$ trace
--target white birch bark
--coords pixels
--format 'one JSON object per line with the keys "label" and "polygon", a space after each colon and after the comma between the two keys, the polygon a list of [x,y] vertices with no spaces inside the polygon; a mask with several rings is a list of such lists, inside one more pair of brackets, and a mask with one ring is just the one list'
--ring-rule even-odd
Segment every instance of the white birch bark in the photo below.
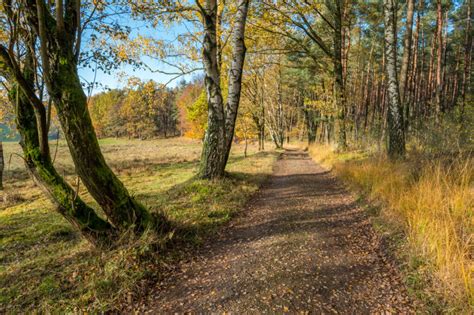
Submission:
{"label": "white birch bark", "polygon": [[401,114],[400,98],[397,74],[397,63],[396,40],[396,11],[395,0],[384,0],[385,43],[386,57],[386,69],[388,81],[387,87],[388,95],[388,111],[387,115],[388,133],[388,137],[387,150],[390,157],[399,157],[404,155],[405,149],[404,131],[403,118]]}

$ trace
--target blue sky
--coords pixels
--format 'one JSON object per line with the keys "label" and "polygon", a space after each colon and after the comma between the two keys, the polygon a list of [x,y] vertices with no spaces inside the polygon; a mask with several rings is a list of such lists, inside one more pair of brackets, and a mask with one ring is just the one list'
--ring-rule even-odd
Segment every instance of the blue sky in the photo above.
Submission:
{"label": "blue sky", "polygon": [[[126,85],[126,81],[121,74],[137,77],[144,81],[153,80],[160,83],[169,83],[168,86],[173,87],[177,85],[183,78],[188,81],[200,72],[196,72],[190,75],[183,76],[171,82],[169,82],[174,76],[152,71],[144,68],[136,69],[131,65],[123,64],[109,74],[104,72],[99,69],[93,69],[86,67],[79,67],[79,75],[84,82],[90,83],[95,81],[98,85],[92,92],[93,95],[107,89],[122,88]],[[139,35],[144,36],[149,36],[159,40],[172,41],[179,35],[187,32],[189,30],[181,23],[166,27],[159,27],[155,28],[147,27],[145,23],[123,18],[120,22],[122,26],[127,26],[132,29],[130,37],[135,37]],[[143,55],[142,60],[150,69],[158,69],[166,72],[174,72],[177,70],[156,60]],[[87,49],[87,43],[83,43],[83,49]],[[193,27],[188,24],[188,29]],[[126,22],[122,25],[122,20]]]}
{"label": "blue sky", "polygon": [[[94,88],[93,94],[100,92],[106,88],[112,89],[117,88],[122,88],[127,82],[121,82],[119,74],[124,73],[128,76],[134,76],[139,78],[144,81],[153,80],[160,83],[166,83],[174,76],[171,76],[159,73],[153,73],[152,71],[145,69],[133,69],[133,67],[129,65],[122,65],[117,70],[113,70],[111,74],[104,73],[103,71],[99,70],[95,73],[94,69],[86,68],[82,68],[79,70],[79,74],[82,80],[93,83],[95,75],[95,82],[99,83],[104,88],[98,87]],[[165,66],[160,64],[156,61],[146,57],[142,59],[153,69],[167,70],[171,71],[170,67]],[[169,84],[168,86],[173,87],[182,79],[177,79]],[[188,76],[184,79],[188,80],[192,76]]]}

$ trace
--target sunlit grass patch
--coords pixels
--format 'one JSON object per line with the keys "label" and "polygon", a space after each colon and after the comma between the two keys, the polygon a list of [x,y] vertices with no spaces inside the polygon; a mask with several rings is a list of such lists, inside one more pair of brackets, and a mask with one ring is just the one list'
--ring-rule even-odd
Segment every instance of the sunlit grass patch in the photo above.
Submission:
{"label": "sunlit grass patch", "polygon": [[[118,302],[135,296],[144,282],[159,278],[161,268],[182,255],[179,249],[190,244],[201,244],[205,237],[213,233],[236,213],[271,172],[275,153],[258,153],[254,146],[250,147],[248,159],[243,157],[243,147],[236,145],[230,157],[228,166],[229,176],[221,181],[209,182],[196,179],[195,175],[198,167],[201,143],[187,139],[139,140],[107,139],[100,142],[107,160],[132,194],[154,211],[164,211],[172,222],[175,232],[160,238],[150,232],[140,239],[108,252],[99,253],[79,236],[69,224],[53,208],[51,204],[24,174],[22,162],[12,159],[5,183],[7,193],[16,193],[22,198],[9,204],[0,203],[0,312],[26,312],[36,310],[47,311],[108,310]],[[55,165],[75,188],[77,178],[65,145],[60,140]],[[78,192],[93,208],[97,206],[81,185]],[[7,154],[22,154],[18,144],[8,143]]]}
{"label": "sunlit grass patch", "polygon": [[[377,213],[387,225],[403,231],[405,240],[401,253],[408,265],[407,272],[407,280],[414,292],[432,308],[439,311],[469,312],[474,306],[474,260],[473,254],[474,216],[474,167],[472,155],[443,156],[431,157],[413,154],[405,161],[389,161],[385,157],[355,153],[354,157],[348,158],[352,153],[341,155],[335,153],[328,147],[318,146],[310,150],[314,158],[332,167],[337,175],[352,188],[360,192],[371,201],[381,203],[381,210]],[[439,297],[444,300],[440,304]]]}

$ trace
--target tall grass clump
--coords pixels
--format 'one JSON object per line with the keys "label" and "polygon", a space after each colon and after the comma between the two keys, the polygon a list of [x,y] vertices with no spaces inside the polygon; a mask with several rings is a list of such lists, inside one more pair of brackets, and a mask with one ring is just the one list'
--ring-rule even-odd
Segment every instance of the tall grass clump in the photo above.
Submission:
{"label": "tall grass clump", "polygon": [[474,238],[474,168],[472,155],[427,156],[412,154],[404,161],[391,161],[380,155],[372,155],[368,157],[346,153],[340,156],[327,147],[316,146],[310,149],[313,158],[332,168],[337,175],[351,188],[361,192],[370,201],[380,203],[380,218],[391,226],[403,231],[404,237],[403,255],[407,262],[412,274],[407,278],[413,287],[420,287],[419,282],[423,282],[421,292],[415,292],[433,305],[434,296],[441,297],[444,302],[432,307],[441,307],[445,310],[468,313],[474,309],[474,259],[473,252]]}

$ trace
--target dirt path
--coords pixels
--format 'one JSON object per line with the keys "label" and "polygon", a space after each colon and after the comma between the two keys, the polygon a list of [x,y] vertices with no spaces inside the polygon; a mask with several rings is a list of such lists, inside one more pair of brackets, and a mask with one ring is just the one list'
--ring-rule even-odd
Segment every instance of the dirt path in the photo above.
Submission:
{"label": "dirt path", "polygon": [[270,313],[297,312],[357,314],[390,313],[412,313],[410,303],[397,271],[383,255],[379,242],[367,218],[348,193],[338,185],[331,175],[312,161],[305,152],[288,150],[276,164],[274,176],[252,201],[248,209],[217,237],[200,250],[200,254],[191,261],[182,263],[177,272],[160,284],[149,298],[147,309],[151,312],[183,312],[190,311],[194,313],[221,312],[241,313],[246,312]]}

